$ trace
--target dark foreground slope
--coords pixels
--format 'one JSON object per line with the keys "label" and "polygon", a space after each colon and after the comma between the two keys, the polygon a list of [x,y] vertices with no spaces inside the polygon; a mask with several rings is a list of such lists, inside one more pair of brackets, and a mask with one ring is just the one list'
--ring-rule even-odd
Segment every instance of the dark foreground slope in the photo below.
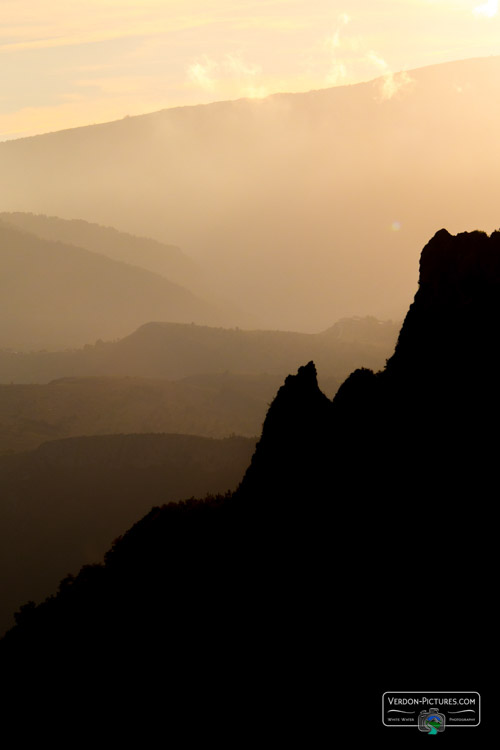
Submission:
{"label": "dark foreground slope", "polygon": [[111,542],[153,506],[209,493],[224,493],[237,487],[255,446],[255,440],[239,437],[214,440],[192,435],[166,434],[120,434],[82,437],[45,443],[36,450],[14,455],[0,456],[0,568],[3,572],[0,582],[0,635],[14,624],[13,613],[27,600],[42,601],[68,573],[76,574],[82,565],[102,560]]}
{"label": "dark foreground slope", "polygon": [[[76,579],[63,582],[58,595],[36,609],[27,607],[20,613],[17,626],[1,641],[0,657],[13,687],[21,662],[36,691],[48,673],[74,689],[91,677],[95,701],[119,702],[133,696],[137,708],[156,674],[163,676],[158,692],[168,737],[178,728],[239,746],[264,735],[273,743],[292,741],[310,747],[323,744],[325,735],[343,745],[353,738],[371,741],[384,731],[383,743],[401,747],[421,738],[381,729],[380,700],[383,690],[481,690],[484,664],[491,646],[491,553],[486,529],[492,523],[489,489],[495,482],[495,439],[488,427],[498,421],[496,333],[499,325],[500,233],[451,236],[442,230],[422,252],[419,289],[402,328],[396,351],[382,374],[360,369],[347,379],[332,403],[319,391],[312,362],[287,379],[270,408],[253,461],[235,495],[154,509],[111,548],[104,566],[85,567]],[[473,735],[477,744],[485,722]]]}

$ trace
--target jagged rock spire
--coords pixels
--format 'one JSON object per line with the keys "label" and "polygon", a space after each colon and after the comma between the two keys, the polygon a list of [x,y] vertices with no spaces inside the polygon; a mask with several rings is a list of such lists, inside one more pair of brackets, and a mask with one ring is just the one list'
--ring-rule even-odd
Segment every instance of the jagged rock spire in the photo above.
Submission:
{"label": "jagged rock spire", "polygon": [[296,375],[289,375],[278,392],[268,411],[263,427],[262,434],[251,463],[241,486],[241,492],[245,495],[257,490],[275,496],[277,492],[286,497],[302,492],[307,484],[313,482],[324,465],[324,457],[331,406],[331,402],[319,389],[315,364],[311,361],[306,365],[300,367]]}

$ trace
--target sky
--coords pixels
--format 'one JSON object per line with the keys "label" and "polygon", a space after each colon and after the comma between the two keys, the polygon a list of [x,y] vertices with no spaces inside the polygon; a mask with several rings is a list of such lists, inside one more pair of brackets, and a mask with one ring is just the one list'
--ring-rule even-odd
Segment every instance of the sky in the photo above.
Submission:
{"label": "sky", "polygon": [[244,97],[261,97],[278,92],[296,92],[355,83],[403,71],[451,60],[500,54],[500,0],[252,0],[74,0],[0,0],[0,140],[108,121],[167,108]]}

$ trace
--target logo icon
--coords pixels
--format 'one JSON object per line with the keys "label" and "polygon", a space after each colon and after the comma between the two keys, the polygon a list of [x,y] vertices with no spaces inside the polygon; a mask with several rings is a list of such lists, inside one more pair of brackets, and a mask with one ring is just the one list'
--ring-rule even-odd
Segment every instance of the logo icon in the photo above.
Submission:
{"label": "logo icon", "polygon": [[445,728],[445,717],[443,713],[432,711],[424,711],[426,710],[420,712],[418,719],[418,727],[420,731],[428,733],[432,735],[440,732],[444,732]]}

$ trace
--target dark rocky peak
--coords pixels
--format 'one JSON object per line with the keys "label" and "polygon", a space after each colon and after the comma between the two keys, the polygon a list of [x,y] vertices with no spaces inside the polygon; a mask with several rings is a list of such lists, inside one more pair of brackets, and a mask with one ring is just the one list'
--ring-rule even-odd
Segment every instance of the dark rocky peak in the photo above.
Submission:
{"label": "dark rocky peak", "polygon": [[[14,701],[26,711],[26,690],[36,685],[36,703],[47,693],[55,706],[49,678],[79,707],[89,695],[81,674],[91,674],[95,704],[123,706],[132,686],[153,684],[158,673],[167,675],[161,699],[168,708],[168,732],[175,723],[184,731],[195,714],[205,737],[209,736],[203,710],[218,724],[214,737],[230,728],[231,742],[248,725],[262,733],[269,715],[287,717],[297,738],[295,716],[305,717],[309,745],[311,720],[330,695],[322,696],[325,664],[353,693],[362,675],[374,718],[360,723],[363,740],[373,741],[373,727],[380,724],[379,701],[386,684],[421,683],[428,671],[428,661],[404,657],[417,652],[426,633],[439,634],[440,657],[433,672],[435,681],[477,679],[477,666],[488,658],[495,545],[485,539],[484,528],[494,528],[491,493],[497,479],[497,447],[488,425],[497,423],[498,409],[477,412],[478,393],[485,404],[495,390],[476,339],[462,334],[468,318],[477,326],[488,309],[492,317],[483,322],[491,353],[496,351],[497,297],[495,248],[498,238],[475,233],[454,238],[440,231],[423,252],[419,291],[404,323],[396,353],[383,373],[357,369],[346,381],[332,404],[320,391],[312,361],[285,381],[267,413],[261,438],[242,485],[235,495],[156,508],[115,543],[103,566],[85,566],[77,577],[63,580],[58,594],[40,607],[29,606],[21,611],[17,626],[0,643],[1,673]],[[255,695],[269,713],[255,712]],[[74,714],[58,704],[63,718]],[[464,653],[463,644],[470,641],[474,647]],[[442,305],[440,289],[449,302]]]}
{"label": "dark rocky peak", "polygon": [[278,395],[281,399],[288,397],[293,393],[295,398],[297,395],[301,398],[306,396],[316,398],[318,393],[320,393],[317,381],[317,372],[313,360],[306,365],[300,367],[296,375],[288,375],[285,380],[285,384],[280,389]]}
{"label": "dark rocky peak", "polygon": [[406,491],[408,497],[433,496],[458,497],[466,486],[471,493],[479,487],[478,468],[491,453],[491,442],[483,427],[486,413],[496,420],[500,413],[500,401],[497,384],[499,362],[497,337],[500,324],[500,231],[489,236],[479,231],[453,236],[441,229],[430,241],[421,254],[419,287],[403,325],[395,351],[382,373],[360,368],[348,377],[331,403],[318,388],[316,370],[312,362],[287,378],[269,409],[252,463],[241,487],[254,497],[300,498],[314,493],[330,499],[333,471],[337,490],[356,501],[370,497],[378,476],[392,468],[394,483],[384,491],[386,500],[401,504],[401,487],[412,477]]}
{"label": "dark rocky peak", "polygon": [[335,437],[336,454],[345,476],[356,476],[356,468],[363,462],[366,477],[364,491],[368,491],[378,473],[392,466],[393,484],[385,489],[385,498],[401,506],[401,490],[404,486],[405,499],[420,502],[423,497],[435,499],[441,504],[459,504],[468,497],[481,495],[493,478],[491,472],[497,445],[486,425],[497,423],[500,416],[498,331],[500,326],[500,231],[490,235],[477,231],[454,236],[441,229],[425,247],[421,254],[419,287],[402,327],[395,352],[382,373],[359,370],[352,374],[341,387],[333,403],[332,431]]}
{"label": "dark rocky peak", "polygon": [[312,360],[307,365],[300,367],[296,375],[288,375],[284,384],[279,390],[269,409],[264,423],[261,442],[269,437],[273,438],[279,433],[287,443],[294,444],[296,433],[316,423],[318,417],[330,403],[328,399],[321,391],[318,385],[316,368]]}
{"label": "dark rocky peak", "polygon": [[490,236],[481,231],[466,232],[453,236],[442,228],[426,245],[421,254],[419,288],[402,327],[394,355],[387,363],[387,373],[417,377],[447,377],[452,369],[460,377],[464,376],[468,379],[484,365],[488,370],[497,359],[496,333],[500,322],[500,232],[496,231]]}
{"label": "dark rocky peak", "polygon": [[275,495],[277,491],[286,496],[301,487],[322,470],[331,406],[331,402],[319,389],[315,364],[311,361],[307,365],[300,367],[296,375],[289,375],[279,390],[266,415],[261,437],[242,485],[242,491],[252,493],[258,484],[260,494],[265,482],[266,492]]}

